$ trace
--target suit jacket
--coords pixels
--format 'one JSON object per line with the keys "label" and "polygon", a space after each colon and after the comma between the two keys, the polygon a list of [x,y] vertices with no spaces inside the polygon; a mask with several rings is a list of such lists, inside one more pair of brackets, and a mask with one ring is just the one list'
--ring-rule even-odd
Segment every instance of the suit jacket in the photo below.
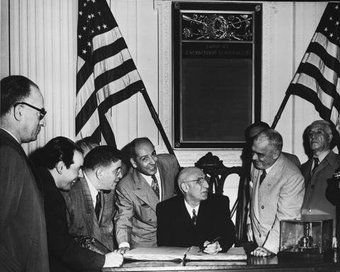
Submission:
{"label": "suit jacket", "polygon": [[301,165],[301,163],[299,159],[296,155],[289,153],[283,152],[281,153],[285,156],[291,161],[298,167],[302,166]]}
{"label": "suit jacket", "polygon": [[229,201],[228,197],[220,195],[210,195],[207,200],[201,201],[197,217],[197,223],[194,225],[185,205],[183,196],[180,195],[159,203],[156,209],[158,226],[157,227],[157,242],[158,246],[175,246],[179,247],[202,246],[205,241],[211,241],[217,238],[223,250],[226,251],[232,246],[235,241],[235,227],[230,218]]}
{"label": "suit jacket", "polygon": [[274,253],[278,252],[279,248],[280,220],[291,220],[301,218],[301,208],[304,196],[304,179],[300,171],[294,163],[281,154],[268,173],[260,186],[259,179],[263,171],[252,167],[251,174],[250,194],[251,198],[250,217],[253,232],[255,240],[258,246],[262,246]]}
{"label": "suit jacket", "polygon": [[327,181],[332,178],[335,171],[339,168],[340,164],[340,156],[336,154],[331,150],[330,153],[323,159],[315,170],[313,174],[311,174],[311,168],[314,160],[310,159],[305,163],[301,166],[301,170],[306,182],[306,192],[303,204],[302,211],[302,215],[309,215],[320,214],[329,216],[333,221],[334,232],[335,230],[336,208],[332,203],[328,201],[326,197]]}
{"label": "suit jacket", "polygon": [[[135,168],[131,168],[126,176],[118,183],[116,188],[117,206],[118,210],[115,216],[116,237],[118,245],[124,242],[128,242],[131,248],[138,247],[154,247],[157,245],[156,236],[157,221],[156,214],[156,206],[159,201],[154,192],[142,176]],[[158,155],[157,168],[159,172],[162,191],[161,201],[173,197],[175,193],[175,187],[174,182],[179,170],[179,165],[174,155],[166,154]]]}
{"label": "suit jacket", "polygon": [[49,270],[46,229],[42,195],[38,189],[36,181],[26,155],[20,144],[10,135],[0,128],[0,230],[0,271],[15,271],[38,272],[50,271]]}
{"label": "suit jacket", "polygon": [[114,232],[113,219],[115,211],[114,204],[114,192],[104,193],[101,194],[101,199],[102,207],[99,215],[99,219],[97,219],[95,212],[89,187],[85,178],[80,178],[74,185],[70,191],[63,193],[67,208],[67,216],[69,233],[75,236],[90,236],[95,238],[102,243],[109,249],[112,251],[117,248],[114,242]]}
{"label": "suit jacket", "polygon": [[37,171],[41,180],[44,193],[45,210],[47,230],[48,243],[50,262],[50,271],[53,272],[88,271],[100,271],[104,264],[105,256],[97,253],[85,248],[82,248],[75,243],[73,237],[69,234],[68,229],[66,215],[66,206],[65,201],[61,193],[56,186],[53,177],[47,169],[43,168],[39,168]]}

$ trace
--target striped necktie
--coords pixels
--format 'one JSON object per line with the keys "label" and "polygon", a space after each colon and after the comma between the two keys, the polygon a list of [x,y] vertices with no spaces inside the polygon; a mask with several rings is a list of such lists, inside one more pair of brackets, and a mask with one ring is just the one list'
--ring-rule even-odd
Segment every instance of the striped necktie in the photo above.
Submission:
{"label": "striped necktie", "polygon": [[317,157],[313,157],[314,163],[313,170],[312,168],[312,173],[314,173],[320,162],[318,158]]}
{"label": "striped necktie", "polygon": [[160,195],[158,182],[156,176],[154,175],[152,175],[152,181],[151,186],[156,195],[158,199],[160,199]]}
{"label": "striped necktie", "polygon": [[197,216],[196,211],[194,208],[192,211],[192,218],[191,218],[194,225],[198,224],[197,223]]}

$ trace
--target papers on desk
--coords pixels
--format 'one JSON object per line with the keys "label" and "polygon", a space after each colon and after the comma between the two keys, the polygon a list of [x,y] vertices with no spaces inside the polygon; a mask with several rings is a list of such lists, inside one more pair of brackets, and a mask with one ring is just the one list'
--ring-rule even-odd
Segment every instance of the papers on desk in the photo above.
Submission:
{"label": "papers on desk", "polygon": [[166,247],[144,248],[136,248],[126,252],[124,255],[124,259],[130,260],[141,261],[183,261],[184,259],[187,261],[228,261],[243,260],[247,260],[247,256],[245,252],[243,247],[234,247],[229,249],[228,252],[213,254],[215,255],[203,253],[198,247],[193,246],[189,248],[181,247]]}

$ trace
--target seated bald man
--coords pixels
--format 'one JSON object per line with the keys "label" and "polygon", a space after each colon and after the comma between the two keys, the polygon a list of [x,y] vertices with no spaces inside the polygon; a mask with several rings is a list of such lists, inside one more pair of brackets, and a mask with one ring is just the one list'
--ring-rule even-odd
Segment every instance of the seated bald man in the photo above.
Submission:
{"label": "seated bald man", "polygon": [[178,178],[178,186],[182,194],[165,201],[159,203],[156,208],[157,220],[157,238],[158,246],[177,246],[181,247],[198,246],[202,247],[206,253],[214,254],[220,251],[226,251],[235,243],[235,229],[230,217],[229,200],[228,196],[218,195],[208,195],[208,190],[209,184],[206,176],[201,169],[194,167],[187,167],[180,172]]}

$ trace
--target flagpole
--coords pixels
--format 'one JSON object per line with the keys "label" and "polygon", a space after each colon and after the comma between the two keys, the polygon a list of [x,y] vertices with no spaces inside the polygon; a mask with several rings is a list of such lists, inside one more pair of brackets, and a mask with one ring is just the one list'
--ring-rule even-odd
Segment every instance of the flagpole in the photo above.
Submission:
{"label": "flagpole", "polygon": [[140,92],[141,92],[150,111],[152,117],[155,122],[156,125],[160,132],[164,142],[170,154],[175,155],[173,150],[169,141],[162,125],[160,121],[157,113],[154,108],[150,98],[145,88],[142,88]]}
{"label": "flagpole", "polygon": [[276,126],[286,105],[290,96],[290,95],[291,94],[286,92],[286,94],[283,100],[277,113],[271,126],[272,129],[275,129]]}

